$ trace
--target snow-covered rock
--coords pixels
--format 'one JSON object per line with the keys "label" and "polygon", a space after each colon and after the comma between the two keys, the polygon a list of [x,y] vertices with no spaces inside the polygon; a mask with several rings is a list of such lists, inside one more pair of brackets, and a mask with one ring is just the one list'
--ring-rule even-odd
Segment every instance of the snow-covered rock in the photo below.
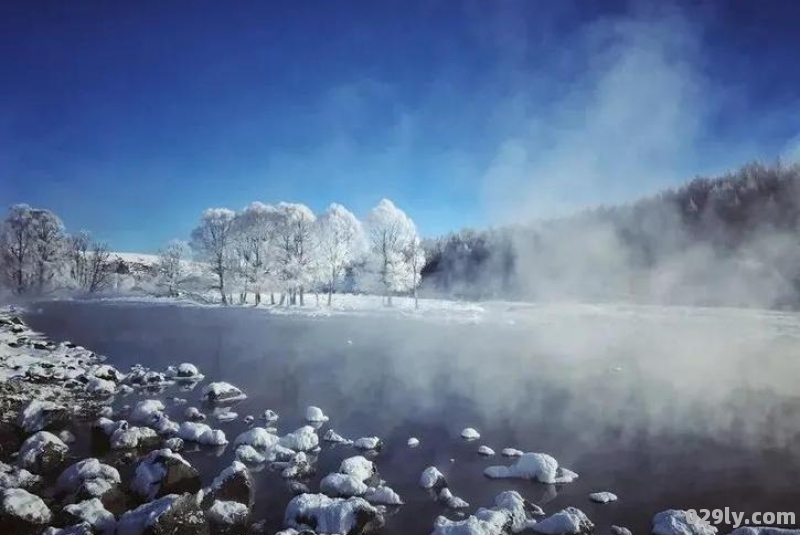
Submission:
{"label": "snow-covered rock", "polygon": [[180,426],[178,432],[178,436],[185,441],[192,442],[205,445],[216,446],[226,445],[228,443],[225,435],[222,430],[214,429],[205,424],[194,422],[183,422]]}
{"label": "snow-covered rock", "polygon": [[353,444],[353,441],[346,439],[337,433],[332,429],[328,429],[328,430],[323,437],[323,440],[327,442],[339,444]]}
{"label": "snow-covered rock", "polygon": [[94,535],[91,525],[84,522],[80,524],[63,528],[58,528],[51,526],[44,530],[41,535]]}
{"label": "snow-covered rock", "polygon": [[60,425],[67,421],[68,417],[68,412],[65,406],[49,401],[45,401],[33,399],[21,410],[18,416],[17,424],[21,429],[27,433],[34,433],[55,425]]}
{"label": "snow-covered rock", "polygon": [[589,499],[594,502],[599,503],[607,503],[617,501],[618,499],[617,495],[613,493],[606,491],[599,492],[589,494]]}
{"label": "snow-covered rock", "polygon": [[574,535],[590,533],[594,527],[593,523],[589,520],[583,512],[576,508],[572,507],[568,507],[540,521],[533,526],[534,531],[546,535]]}
{"label": "snow-covered rock", "polygon": [[344,459],[340,464],[339,473],[349,475],[354,477],[360,481],[365,482],[371,479],[376,473],[375,464],[364,457],[359,455],[360,456],[354,456]]}
{"label": "snow-covered rock", "polygon": [[192,406],[186,408],[184,412],[184,417],[188,420],[196,422],[204,421],[206,419],[206,415],[201,412],[198,408]]}
{"label": "snow-covered rock", "polygon": [[224,410],[226,411],[221,411],[214,414],[217,420],[224,423],[232,421],[238,419],[238,413],[230,410]]}
{"label": "snow-covered rock", "polygon": [[[622,526],[612,525],[610,528],[611,535],[633,535],[630,529]],[[750,534],[745,533],[737,535],[759,535],[757,534]],[[732,535],[736,530],[730,534]],[[769,535],[768,533],[763,535]]]}
{"label": "snow-covered rock", "polygon": [[238,435],[234,441],[235,446],[247,445],[259,451],[263,452],[272,448],[279,442],[279,437],[276,435],[271,433],[264,428],[260,427],[253,427]]}
{"label": "snow-covered rock", "polygon": [[243,400],[247,397],[238,387],[226,382],[212,382],[205,386],[202,392],[203,399],[210,403],[228,403]]}
{"label": "snow-covered rock", "polygon": [[448,487],[443,487],[439,492],[438,496],[438,500],[444,504],[447,507],[451,509],[463,509],[469,507],[469,503],[461,498],[454,495],[452,493]]}
{"label": "snow-covered rock", "polygon": [[515,491],[507,491],[498,495],[495,499],[495,506],[491,508],[480,508],[476,513],[463,520],[453,521],[441,516],[436,519],[434,527],[433,535],[504,535],[508,533],[517,533],[535,525],[535,521],[529,517],[542,511],[538,508],[526,501]]}
{"label": "snow-covered rock", "polygon": [[384,485],[381,485],[376,487],[369,487],[362,497],[372,504],[394,506],[404,505],[400,496],[394,490],[389,487]]}
{"label": "snow-covered rock", "polygon": [[111,449],[130,449],[145,448],[157,445],[160,439],[156,431],[147,427],[128,426],[127,422],[121,421],[125,424],[117,427],[112,433],[109,440]]}
{"label": "snow-covered rock", "polygon": [[300,451],[304,452],[311,451],[317,448],[319,444],[319,438],[314,428],[310,426],[304,426],[279,438],[279,444],[284,447],[296,451]]}
{"label": "snow-covered rock", "polygon": [[412,448],[416,448],[420,443],[419,439],[415,437],[410,437],[407,442],[407,445]]}
{"label": "snow-covered rock", "polygon": [[495,455],[495,451],[491,448],[485,445],[483,445],[478,448],[477,452],[479,455],[486,456],[493,456]]}
{"label": "snow-covered rock", "polygon": [[120,484],[121,480],[119,472],[113,467],[102,463],[97,458],[89,458],[80,461],[70,466],[61,473],[56,483],[58,490],[73,496],[72,501],[80,501],[92,498],[100,498]]}
{"label": "snow-covered rock", "polygon": [[141,459],[136,466],[135,474],[131,483],[131,490],[141,498],[151,500],[169,494],[178,494],[186,492],[197,492],[200,488],[200,480],[198,472],[180,455],[169,449],[154,450]]}
{"label": "snow-covered rock", "polygon": [[28,470],[0,462],[0,489],[11,488],[22,488],[29,491],[41,485],[42,481],[41,477],[30,472]]}
{"label": "snow-covered rock", "polygon": [[480,438],[479,432],[473,428],[468,427],[463,429],[460,434],[463,439],[470,440],[476,440]]}
{"label": "snow-covered rock", "polygon": [[355,476],[349,474],[339,473],[331,473],[324,477],[320,483],[320,491],[325,494],[331,497],[344,497],[361,496],[368,490],[368,486],[362,480]]}
{"label": "snow-covered rock", "polygon": [[104,398],[112,396],[117,393],[117,384],[112,381],[106,380],[96,377],[90,377],[85,388],[87,393],[97,397]]}
{"label": "snow-covered rock", "polygon": [[162,444],[163,448],[167,448],[175,452],[179,452],[183,450],[185,446],[183,439],[176,437],[171,437],[164,440]]}
{"label": "snow-covered rock", "polygon": [[657,513],[653,518],[651,531],[653,535],[713,535],[717,533],[717,528],[709,524],[701,523],[690,523],[687,518],[686,511],[673,509]]}
{"label": "snow-covered rock", "polygon": [[244,533],[249,516],[249,510],[247,506],[241,503],[234,501],[215,500],[206,513],[210,521],[216,526],[217,530],[226,533],[234,531],[237,533]]}
{"label": "snow-covered rock", "polygon": [[286,463],[276,463],[272,466],[283,465],[282,477],[287,479],[298,478],[302,478],[311,475],[313,472],[313,468],[305,452],[298,452]]}
{"label": "snow-covered rock", "polygon": [[298,530],[311,529],[319,535],[338,534],[346,533],[350,535],[357,535],[373,531],[381,527],[384,523],[384,519],[380,511],[365,500],[358,497],[344,498],[331,498],[322,494],[302,494],[294,498],[289,502],[285,514],[284,521],[287,526]]}
{"label": "snow-covered rock", "polygon": [[425,469],[422,473],[419,482],[420,486],[425,489],[438,489],[448,486],[445,477],[436,467],[430,466]]}
{"label": "snow-covered rock", "polygon": [[376,437],[363,437],[358,439],[353,442],[353,446],[358,449],[366,451],[371,450],[378,450],[382,448],[382,442],[380,438]]}
{"label": "snow-covered rock", "polygon": [[34,533],[39,532],[50,523],[52,516],[51,512],[42,499],[26,490],[17,488],[0,489],[0,532],[11,535],[17,533]]}
{"label": "snow-covered rock", "polygon": [[166,373],[167,376],[179,382],[200,382],[204,377],[193,363],[182,363],[176,367],[171,366],[167,368]]}
{"label": "snow-covered rock", "polygon": [[278,420],[279,418],[279,414],[274,411],[270,409],[266,409],[262,415],[262,419],[263,419],[267,422],[274,422]]}
{"label": "snow-covered rock", "polygon": [[147,399],[138,402],[133,409],[128,417],[131,422],[150,425],[155,415],[162,414],[165,409],[164,405],[161,401],[152,399]]}
{"label": "snow-covered rock", "polygon": [[194,533],[201,535],[208,533],[205,515],[200,508],[195,496],[190,494],[182,495],[168,495],[143,505],[122,515],[118,520],[116,535],[138,535],[167,533],[178,535],[188,535]]}
{"label": "snow-covered rock", "polygon": [[34,473],[40,474],[50,472],[60,467],[66,459],[69,448],[56,436],[46,431],[39,431],[24,441],[20,449],[17,460],[17,464],[21,467]]}
{"label": "snow-covered rock", "polygon": [[523,451],[513,448],[504,448],[501,453],[503,456],[508,457],[519,457],[523,455],[524,453]]}
{"label": "snow-covered rock", "polygon": [[488,477],[493,478],[509,478],[530,479],[549,484],[556,483],[558,472],[558,463],[555,458],[547,454],[539,453],[526,453],[517,459],[516,463],[510,466],[492,466],[488,467],[484,470],[484,474]]}
{"label": "snow-covered rock", "polygon": [[254,484],[251,476],[245,465],[238,461],[234,461],[231,465],[225,468],[213,481],[207,495],[211,500],[234,501],[247,505],[248,507],[252,506],[254,495]]}
{"label": "snow-covered rock", "polygon": [[255,448],[247,444],[244,444],[236,448],[235,455],[240,462],[247,464],[261,464],[266,462],[266,457],[258,452]]}
{"label": "snow-covered rock", "polygon": [[319,407],[313,406],[309,406],[306,410],[305,417],[306,421],[310,422],[315,423],[327,422],[329,419]]}
{"label": "snow-covered rock", "polygon": [[68,524],[86,523],[90,525],[93,532],[104,535],[112,535],[116,527],[116,520],[113,514],[106,510],[99,498],[93,498],[76,504],[72,504],[65,506],[62,512],[62,516]]}
{"label": "snow-covered rock", "polygon": [[70,445],[76,443],[76,438],[73,433],[68,430],[64,429],[59,432],[57,436],[58,436],[60,440],[66,444]]}

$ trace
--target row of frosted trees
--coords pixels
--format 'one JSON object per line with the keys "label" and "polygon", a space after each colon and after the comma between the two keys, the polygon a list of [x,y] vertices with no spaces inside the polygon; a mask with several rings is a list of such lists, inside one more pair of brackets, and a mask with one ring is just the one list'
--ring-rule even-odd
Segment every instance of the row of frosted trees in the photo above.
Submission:
{"label": "row of frosted trees", "polygon": [[[268,293],[271,304],[304,305],[305,294],[326,292],[329,306],[335,290],[343,286],[346,276],[353,287],[365,292],[382,294],[385,304],[391,305],[393,294],[412,294],[418,304],[416,291],[425,259],[414,222],[388,199],[383,199],[369,213],[363,225],[352,212],[338,204],[333,204],[319,216],[303,204],[281,202],[275,206],[255,202],[238,213],[225,208],[212,208],[204,211],[199,223],[192,233],[190,247],[195,256],[214,276],[216,289],[225,305],[237,299],[243,304],[251,294],[258,305]],[[181,258],[188,250],[179,242],[171,242],[160,254],[159,271],[170,287],[180,278]]]}
{"label": "row of frosted trees", "polygon": [[0,224],[0,282],[2,286],[16,294],[42,294],[57,288],[61,288],[93,293],[105,288],[112,273],[110,266],[108,246],[93,240],[87,231],[68,235],[60,218],[49,210],[31,207],[25,204],[13,205]]}

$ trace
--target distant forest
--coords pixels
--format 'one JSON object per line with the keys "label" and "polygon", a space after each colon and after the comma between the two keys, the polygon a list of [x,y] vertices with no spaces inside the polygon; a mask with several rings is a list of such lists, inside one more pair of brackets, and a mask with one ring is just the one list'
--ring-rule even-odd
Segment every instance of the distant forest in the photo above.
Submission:
{"label": "distant forest", "polygon": [[597,207],[569,217],[527,225],[478,231],[465,230],[425,242],[427,263],[422,272],[422,291],[428,295],[449,295],[469,299],[486,299],[626,301],[667,304],[796,307],[800,304],[800,237],[797,232],[800,215],[800,165],[753,163],[716,178],[698,177],[681,187],[625,205]]}

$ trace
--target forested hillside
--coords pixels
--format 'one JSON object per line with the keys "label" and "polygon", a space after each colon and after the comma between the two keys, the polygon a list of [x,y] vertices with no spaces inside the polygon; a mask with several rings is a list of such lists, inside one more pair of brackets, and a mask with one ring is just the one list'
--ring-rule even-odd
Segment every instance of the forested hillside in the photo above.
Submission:
{"label": "forested hillside", "polygon": [[800,238],[797,233],[800,204],[800,165],[766,165],[754,163],[716,178],[698,177],[683,186],[627,205],[596,208],[565,218],[525,226],[478,231],[467,230],[425,243],[428,262],[423,271],[423,289],[430,294],[452,294],[467,298],[573,299],[584,300],[630,300],[641,302],[720,305],[795,306],[800,302]]}

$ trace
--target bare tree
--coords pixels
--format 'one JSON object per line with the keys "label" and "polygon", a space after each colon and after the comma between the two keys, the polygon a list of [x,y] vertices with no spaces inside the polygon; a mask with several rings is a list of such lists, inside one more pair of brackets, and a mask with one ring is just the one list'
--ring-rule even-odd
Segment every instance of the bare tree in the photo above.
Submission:
{"label": "bare tree", "polygon": [[107,245],[93,240],[87,231],[82,231],[68,239],[70,274],[76,286],[91,294],[106,288],[112,274],[109,249]]}
{"label": "bare tree", "polygon": [[18,204],[11,208],[0,229],[0,246],[2,246],[2,260],[5,279],[16,294],[23,294],[29,286],[32,278],[33,257],[35,252],[35,236],[33,230],[33,221],[32,210],[28,205]]}
{"label": "bare tree", "polygon": [[50,210],[34,209],[32,213],[32,231],[34,239],[33,255],[35,284],[39,293],[43,292],[46,286],[50,284],[54,276],[61,268],[63,264],[66,238],[64,232],[64,226],[60,219]]}

